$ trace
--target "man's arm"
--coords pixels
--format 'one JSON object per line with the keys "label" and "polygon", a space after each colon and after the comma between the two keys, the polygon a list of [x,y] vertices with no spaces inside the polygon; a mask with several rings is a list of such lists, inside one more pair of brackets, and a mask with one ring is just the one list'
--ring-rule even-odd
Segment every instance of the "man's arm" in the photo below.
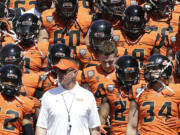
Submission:
{"label": "man's arm", "polygon": [[137,133],[138,118],[138,114],[139,112],[137,102],[136,104],[135,100],[132,100],[130,104],[130,109],[128,117],[128,124],[126,132],[126,135],[136,135]]}
{"label": "man's arm", "polygon": [[91,128],[90,130],[90,134],[93,135],[101,135],[100,132],[99,127],[95,127],[97,128]]}
{"label": "man's arm", "polygon": [[28,115],[24,117],[22,122],[22,126],[23,134],[26,135],[34,135],[34,130],[32,125],[32,121],[31,118],[30,120],[31,116],[28,116]]}
{"label": "man's arm", "polygon": [[109,105],[107,97],[105,97],[102,99],[102,103],[99,110],[99,114],[101,123],[101,125],[105,125],[106,123],[106,121],[108,117],[110,110],[110,105]]}
{"label": "man's arm", "polygon": [[47,129],[43,128],[36,126],[36,130],[35,135],[46,135],[46,130]]}
{"label": "man's arm", "polygon": [[106,122],[110,111],[110,107],[107,97],[104,97],[102,100],[102,102],[99,110],[100,122],[101,120],[100,132],[104,134],[107,134],[107,131],[104,129],[107,127]]}

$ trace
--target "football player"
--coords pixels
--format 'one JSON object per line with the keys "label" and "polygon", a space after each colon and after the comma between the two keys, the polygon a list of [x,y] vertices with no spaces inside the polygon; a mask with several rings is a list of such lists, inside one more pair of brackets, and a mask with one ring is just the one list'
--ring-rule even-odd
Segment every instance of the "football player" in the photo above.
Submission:
{"label": "football player", "polygon": [[132,90],[132,86],[138,83],[139,77],[139,66],[137,60],[132,56],[126,55],[119,57],[116,63],[116,76],[117,80],[114,81],[104,82],[104,86],[105,96],[102,101],[99,112],[100,116],[101,124],[101,128],[100,128],[102,133],[106,134],[106,130],[104,128],[106,127],[105,123],[109,113],[111,120],[111,124],[110,135],[121,135],[119,134],[125,135],[128,121],[128,115],[130,102],[129,99],[129,94]]}
{"label": "football player", "polygon": [[[20,47],[14,44],[6,44],[0,51],[0,65],[1,67],[8,64],[12,64],[17,66],[23,72],[24,57],[22,51]],[[25,96],[34,96],[34,92],[36,87],[37,87],[38,83],[39,75],[41,75],[41,73],[31,73],[29,74],[23,74],[22,77],[22,86],[20,90],[20,94]]]}
{"label": "football player", "polygon": [[21,48],[23,52],[25,59],[24,58],[25,73],[35,72],[39,72],[41,70],[43,63],[43,61],[47,55],[48,51],[49,43],[47,42],[37,42],[37,37],[39,33],[40,27],[39,20],[37,16],[31,13],[28,13],[21,15],[18,20],[16,26],[16,32],[18,39],[16,42]]}
{"label": "football player", "polygon": [[81,63],[83,66],[84,67],[92,65],[95,65],[99,63],[97,59],[97,57],[98,45],[100,45],[103,41],[108,40],[112,40],[112,25],[108,22],[104,20],[97,20],[99,21],[94,21],[91,25],[89,29],[89,31],[88,36],[89,36],[87,45],[85,45],[77,46],[76,49],[74,56],[75,58],[79,59]]}
{"label": "football player", "polygon": [[[132,5],[127,8],[126,9],[123,15],[123,21],[121,30],[120,35],[120,43],[119,41],[118,45],[125,48],[127,54],[133,56],[137,59],[140,64],[140,68],[144,69],[143,68],[143,66],[145,62],[151,54],[152,51],[151,51],[154,45],[156,36],[155,37],[156,31],[156,27],[151,26],[147,26],[147,14],[143,8],[141,6],[137,5]],[[143,79],[143,70],[141,70],[141,78],[139,79]]]}
{"label": "football player", "polygon": [[40,33],[39,41],[49,41],[50,45],[52,45],[56,43],[64,43],[72,48],[81,44],[85,44],[84,42],[84,38],[90,25],[91,21],[91,17],[89,14],[89,10],[85,8],[81,7],[83,6],[78,7],[78,1],[76,0],[55,0],[55,7],[54,9],[50,9],[43,12],[41,16],[43,24],[43,27]]}
{"label": "football player", "polygon": [[175,118],[179,118],[179,112],[180,94],[179,89],[180,85],[179,84],[169,83],[172,74],[172,70],[173,66],[171,61],[165,56],[157,54],[156,55],[152,55],[147,61],[145,65],[145,69],[144,76],[147,83],[145,85],[140,83],[140,84],[134,86],[133,89],[133,97],[131,100],[128,125],[126,134],[129,135],[135,135],[137,131],[137,125],[138,123],[140,127],[138,127],[141,135],[163,134],[170,135],[178,135],[178,128],[173,128],[167,123],[170,122],[171,124],[170,118],[172,121],[171,117]]}
{"label": "football player", "polygon": [[96,99],[97,104],[98,108],[101,104],[101,100],[103,96],[103,94],[101,94],[99,90],[103,83],[104,83],[109,80],[114,80],[116,79],[115,74],[114,64],[116,60],[117,56],[117,47],[115,42],[113,41],[105,41],[100,47],[99,45],[98,52],[98,57],[100,64],[96,66],[91,66],[83,69],[82,76],[82,86],[90,90],[94,95]]}
{"label": "football player", "polygon": [[[150,16],[149,25],[155,26],[157,27],[156,42],[156,43],[153,49],[157,50],[160,49],[161,49],[161,51],[165,52],[169,55],[168,58],[171,59],[174,57],[174,54],[170,52],[174,51],[174,49],[177,45],[172,44],[176,41],[173,38],[176,33],[178,33],[178,26],[179,18],[179,14],[172,12],[174,11],[175,1],[173,0],[147,0],[145,5],[145,9],[149,12],[148,13],[149,18]],[[176,48],[175,52],[175,54],[177,50]],[[159,53],[163,55],[165,54],[161,53]]]}
{"label": "football player", "polygon": [[[114,40],[113,30],[112,26],[108,21],[102,20],[95,20],[91,25],[89,29],[88,36],[87,44],[85,45],[77,46],[76,48],[75,55],[74,57],[80,60],[80,61],[84,68],[85,67],[96,65],[100,64],[99,63],[99,60],[97,59],[98,51],[98,46],[103,45],[105,41],[109,41]],[[118,47],[118,51],[117,56],[121,56],[124,55],[125,49],[121,47]]]}
{"label": "football player", "polygon": [[1,88],[0,98],[1,102],[0,103],[0,113],[1,117],[0,122],[0,133],[3,134],[19,134],[23,133],[25,135],[34,135],[32,124],[30,117],[34,112],[34,104],[32,100],[26,97],[19,94],[22,82],[21,80],[22,74],[20,69],[13,65],[9,64],[2,67],[1,66],[0,73],[0,90]]}

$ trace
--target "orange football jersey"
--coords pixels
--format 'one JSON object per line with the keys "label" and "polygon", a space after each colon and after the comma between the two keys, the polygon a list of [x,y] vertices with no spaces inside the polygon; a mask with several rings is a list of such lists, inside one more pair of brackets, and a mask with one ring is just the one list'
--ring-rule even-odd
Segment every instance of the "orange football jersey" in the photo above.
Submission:
{"label": "orange football jersey", "polygon": [[[167,19],[161,20],[157,20],[159,21],[151,19],[150,20],[149,22],[150,26],[158,27],[158,31],[157,32],[161,37],[159,41],[162,39],[163,39],[163,34],[164,36],[165,34],[164,39],[165,44],[171,46],[176,53],[177,48],[179,49],[178,45],[177,44],[179,43],[176,43],[178,39],[178,37],[176,37],[176,41],[174,38],[178,32],[179,28],[178,27],[179,23],[178,25],[179,19],[179,14],[174,12],[172,14],[172,18],[169,23],[168,25]],[[162,54],[166,52],[166,47],[162,46],[164,47],[161,50]]]}
{"label": "orange football jersey", "polygon": [[24,57],[24,71],[25,69],[24,73],[37,72],[39,72],[41,70],[44,58],[46,57],[44,56],[47,56],[49,44],[48,42],[38,42],[36,47],[35,45],[34,45],[27,49],[26,50],[20,46],[22,49]]}
{"label": "orange football jersey", "polygon": [[[135,98],[135,99],[139,107],[139,120],[141,127],[139,128],[140,130],[140,134],[143,135],[178,135],[178,129],[174,129],[167,127],[169,126],[165,124],[169,116],[178,117],[179,117],[179,110],[178,106],[180,102],[180,94],[179,89],[180,85],[171,84],[170,83],[168,87],[174,91],[176,93],[171,92],[168,88],[166,88],[160,92],[157,92],[152,89],[149,87],[145,87],[143,83],[143,85],[140,84],[133,87],[133,89],[134,96],[136,96],[139,94],[139,98]],[[143,93],[141,94],[140,95],[139,92],[144,88],[145,88]]]}
{"label": "orange football jersey", "polygon": [[[108,81],[110,82],[104,82],[105,95],[107,96],[109,104],[110,104],[110,110],[111,124],[110,135],[125,135],[128,122],[128,117],[130,101],[129,100],[128,91],[126,91],[122,89],[120,89],[117,83],[112,81]],[[102,91],[101,89],[100,91]]]}
{"label": "orange football jersey", "polygon": [[27,96],[34,96],[35,89],[36,89],[38,85],[39,77],[42,73],[43,72],[36,72],[38,73],[31,72],[28,74],[23,74],[22,79],[23,84],[21,88],[22,93],[24,91]]}
{"label": "orange football jersey", "polygon": [[173,13],[177,13],[180,14],[180,1],[176,0],[175,3],[175,5]]}
{"label": "orange football jersey", "polygon": [[0,96],[0,130],[0,134],[3,135],[20,135],[18,134],[22,133],[22,121],[24,117],[25,116],[29,114],[33,114],[35,110],[34,109],[34,102],[28,98],[24,96],[20,95],[16,98],[10,101],[12,102],[9,103],[6,101],[2,95],[1,93]]}
{"label": "orange football jersey", "polygon": [[75,54],[74,53],[74,58],[79,59],[81,63],[83,66],[84,67],[91,65],[98,65],[100,64],[98,60],[97,61],[97,57],[95,53],[93,53],[92,49],[88,47],[85,45],[80,45],[82,46],[78,46],[76,47],[76,51],[74,52]]}
{"label": "orange football jersey", "polygon": [[97,65],[99,66],[93,66],[83,69],[82,76],[82,81],[83,83],[87,83],[90,87],[92,92],[94,95],[96,99],[97,104],[98,108],[101,104],[101,100],[104,95],[99,91],[100,87],[102,87],[102,84],[107,81],[110,80],[115,80],[116,78],[115,72],[114,71],[108,74],[104,72],[102,68],[101,69],[101,65]]}
{"label": "orange football jersey", "polygon": [[13,9],[19,8],[23,8],[27,11],[28,10],[35,7],[36,0],[10,0],[9,8],[15,8]]}
{"label": "orange football jersey", "polygon": [[41,16],[43,24],[42,24],[46,29],[48,33],[49,37],[49,41],[50,45],[53,45],[55,43],[62,43],[62,42],[71,47],[81,45],[79,44],[84,44],[85,46],[84,38],[89,27],[91,23],[91,17],[89,14],[89,10],[82,7],[82,6],[80,7],[79,7],[76,19],[72,20],[70,24],[67,24],[67,22],[62,22],[64,21],[60,20],[56,14],[56,13],[55,9],[50,9],[43,12]]}
{"label": "orange football jersey", "polygon": [[152,31],[148,33],[146,33],[139,38],[135,41],[132,41],[132,42],[122,33],[120,33],[120,40],[118,44],[118,46],[120,46],[126,49],[126,54],[133,56],[138,60],[140,66],[141,72],[140,70],[141,78],[139,79],[143,79],[144,78],[143,71],[144,73],[143,68],[143,67],[148,58],[151,56],[151,51],[154,45],[154,44],[156,37],[156,31]]}

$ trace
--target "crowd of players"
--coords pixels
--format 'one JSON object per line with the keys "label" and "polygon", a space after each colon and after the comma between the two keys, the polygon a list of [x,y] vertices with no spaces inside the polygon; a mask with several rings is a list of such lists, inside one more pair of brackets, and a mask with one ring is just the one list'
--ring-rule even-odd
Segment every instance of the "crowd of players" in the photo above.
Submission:
{"label": "crowd of players", "polygon": [[9,134],[14,135],[24,134],[25,135],[33,135],[36,122],[41,104],[40,100],[45,91],[58,86],[57,70],[52,67],[62,58],[72,58],[76,60],[79,67],[77,79],[80,85],[89,90],[94,94],[98,106],[101,123],[100,130],[102,134],[119,135],[177,135],[180,130],[179,108],[180,98],[180,40],[180,0],[78,0],[0,0],[0,32],[1,36],[0,63],[0,87],[1,91],[0,96],[0,134],[5,135]]}

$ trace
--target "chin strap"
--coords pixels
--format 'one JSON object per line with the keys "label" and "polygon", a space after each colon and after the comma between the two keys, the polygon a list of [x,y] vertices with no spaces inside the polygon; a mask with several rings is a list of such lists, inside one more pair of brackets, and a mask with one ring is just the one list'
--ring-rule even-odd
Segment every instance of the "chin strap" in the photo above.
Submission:
{"label": "chin strap", "polygon": [[23,104],[24,104],[24,101],[22,100],[17,96],[15,96],[16,99]]}
{"label": "chin strap", "polygon": [[38,50],[40,54],[43,58],[44,60],[46,57],[46,55],[45,57],[41,50],[38,46],[37,41],[37,39],[35,39],[35,46],[37,50]]}
{"label": "chin strap", "polygon": [[175,94],[174,90],[173,90],[168,86],[164,83],[162,81],[158,80],[159,84],[160,82],[162,86],[163,84],[163,87],[168,89],[170,91]]}

